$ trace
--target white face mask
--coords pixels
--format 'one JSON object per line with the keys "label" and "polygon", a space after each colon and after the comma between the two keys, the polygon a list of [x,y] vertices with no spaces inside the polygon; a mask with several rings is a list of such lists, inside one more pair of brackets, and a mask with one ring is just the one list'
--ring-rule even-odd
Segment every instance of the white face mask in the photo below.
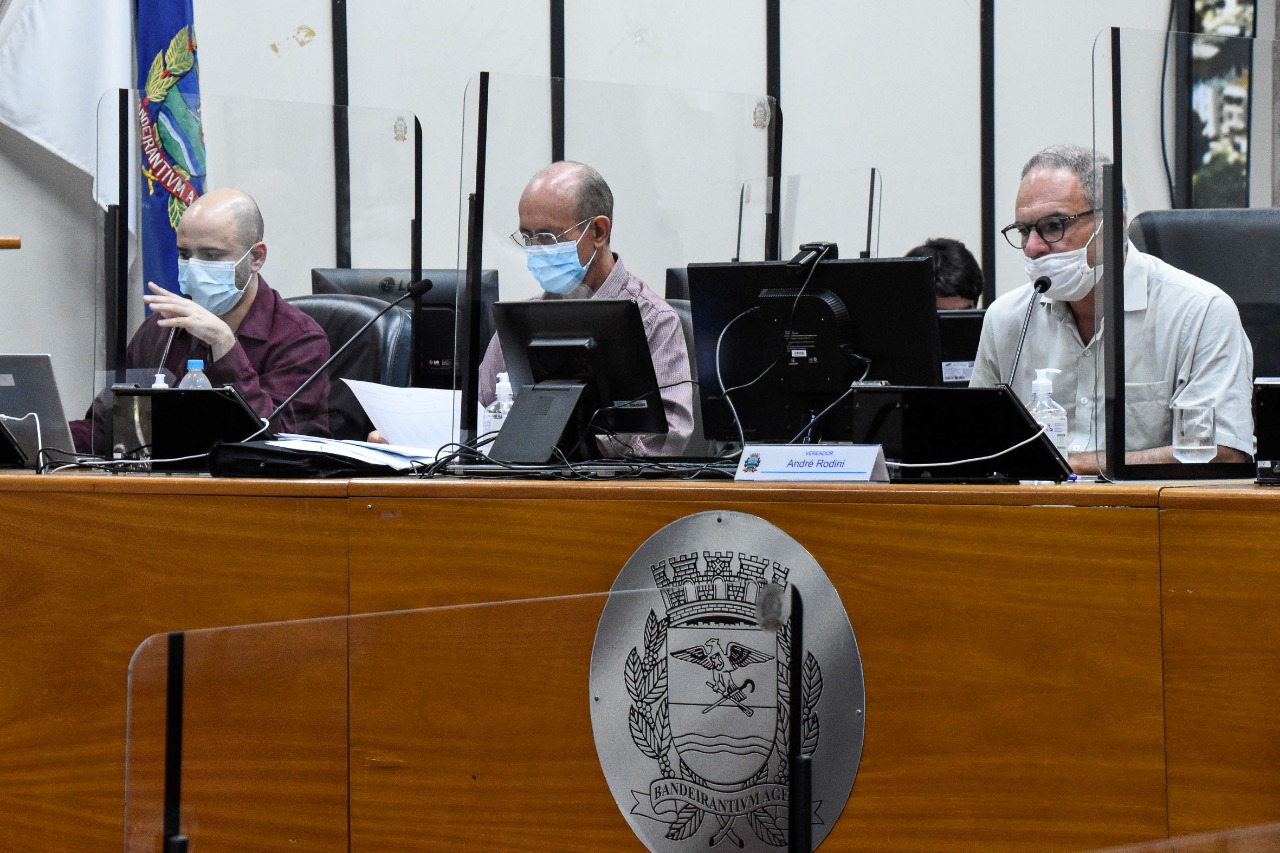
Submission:
{"label": "white face mask", "polygon": [[1089,267],[1087,256],[1089,245],[1101,230],[1099,225],[1084,247],[1074,250],[1047,254],[1037,258],[1024,257],[1024,264],[1027,276],[1033,282],[1042,276],[1049,278],[1051,283],[1044,295],[1052,299],[1071,302],[1084,298],[1102,278],[1103,265],[1100,261],[1096,266]]}

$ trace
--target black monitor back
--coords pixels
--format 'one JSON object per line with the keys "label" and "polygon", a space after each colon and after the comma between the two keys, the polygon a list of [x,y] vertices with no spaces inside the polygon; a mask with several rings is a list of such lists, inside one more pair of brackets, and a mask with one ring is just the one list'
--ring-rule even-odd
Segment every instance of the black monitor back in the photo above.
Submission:
{"label": "black monitor back", "polygon": [[[821,393],[804,393],[791,390],[775,365],[783,351],[783,341],[753,309],[760,305],[761,291],[802,287],[808,268],[798,273],[783,262],[690,264],[687,271],[696,349],[696,371],[707,439],[737,442],[739,435],[731,410],[723,398],[717,373],[717,348],[719,341],[719,360],[725,388],[751,383],[730,395],[747,441],[784,442],[791,440],[813,414],[835,401],[848,386]],[[821,260],[804,291],[807,295],[821,290],[835,294],[847,309],[851,350],[870,361],[865,379],[898,385],[931,386],[942,385],[941,358],[932,262],[927,258]],[[838,409],[823,418],[823,440],[847,440],[847,400]],[[852,357],[853,379],[857,379],[867,363]]]}
{"label": "black monitor back", "polygon": [[[422,387],[451,388],[455,382],[455,332],[458,320],[458,296],[464,283],[465,269],[423,269],[422,276],[434,285],[421,299],[421,308],[413,315],[413,384]],[[369,268],[312,269],[312,293],[348,293],[375,297],[390,302],[403,295],[411,282],[409,269]],[[481,270],[480,282],[482,310],[479,349],[482,353],[495,332],[491,307],[499,298],[498,270]]]}
{"label": "black monitor back", "polygon": [[985,313],[985,309],[959,309],[955,310],[942,310],[938,312],[943,384],[949,387],[967,387],[972,374]]}
{"label": "black monitor back", "polygon": [[583,442],[587,435],[602,432],[666,434],[668,425],[638,305],[630,299],[536,300],[497,303],[494,312],[507,370],[516,393],[515,404],[490,451],[492,458],[508,462],[542,463],[551,458],[553,448],[558,447],[570,458],[595,457],[594,442]]}

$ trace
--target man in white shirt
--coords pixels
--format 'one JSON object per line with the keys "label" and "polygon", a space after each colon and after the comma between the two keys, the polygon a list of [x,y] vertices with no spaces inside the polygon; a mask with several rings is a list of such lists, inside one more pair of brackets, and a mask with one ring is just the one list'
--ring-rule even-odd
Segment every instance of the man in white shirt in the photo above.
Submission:
{"label": "man in white shirt", "polygon": [[[991,386],[1007,381],[1023,319],[1032,299],[1036,300],[1012,387],[1024,401],[1028,400],[1035,369],[1056,368],[1054,399],[1068,411],[1068,461],[1078,473],[1096,473],[1105,461],[1097,449],[1105,430],[1103,414],[1103,339],[1095,330],[1095,287],[1102,279],[1101,167],[1110,160],[1082,146],[1058,145],[1039,151],[1024,167],[1016,203],[1016,221],[1001,232],[1024,253],[1029,283],[995,300],[986,313],[971,386]],[[1126,245],[1125,258],[1125,333],[1126,461],[1132,464],[1173,463],[1171,407],[1214,406],[1218,452],[1214,461],[1246,461],[1255,449],[1251,408],[1253,356],[1233,301],[1219,288]],[[1033,294],[1032,282],[1044,275],[1052,282],[1044,295]]]}

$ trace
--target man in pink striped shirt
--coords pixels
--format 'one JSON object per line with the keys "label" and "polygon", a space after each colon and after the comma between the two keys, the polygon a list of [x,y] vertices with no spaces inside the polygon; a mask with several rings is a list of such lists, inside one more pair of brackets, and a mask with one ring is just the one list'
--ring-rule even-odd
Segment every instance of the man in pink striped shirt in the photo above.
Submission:
{"label": "man in pink striped shirt", "polygon": [[[590,166],[570,161],[555,162],[535,175],[526,187],[519,202],[519,228],[511,237],[529,252],[529,268],[544,289],[539,299],[630,298],[638,305],[668,423],[667,435],[618,434],[597,439],[602,453],[608,456],[672,457],[681,455],[688,443],[693,427],[691,372],[685,338],[679,317],[666,301],[634,275],[610,249],[614,197],[604,179]],[[490,342],[479,371],[480,401],[486,406],[495,399],[496,375],[506,367],[496,336]],[[567,263],[545,264],[549,255],[565,254]],[[566,246],[576,246],[576,264],[571,251]]]}

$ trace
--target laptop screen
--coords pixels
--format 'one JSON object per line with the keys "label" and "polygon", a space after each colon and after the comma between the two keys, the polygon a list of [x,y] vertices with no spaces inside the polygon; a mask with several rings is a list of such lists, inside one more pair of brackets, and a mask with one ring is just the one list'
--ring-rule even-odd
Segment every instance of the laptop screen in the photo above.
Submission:
{"label": "laptop screen", "polygon": [[26,455],[29,468],[38,465],[38,452],[42,447],[73,454],[72,439],[56,384],[50,354],[0,354],[0,415],[4,416],[5,425]]}

